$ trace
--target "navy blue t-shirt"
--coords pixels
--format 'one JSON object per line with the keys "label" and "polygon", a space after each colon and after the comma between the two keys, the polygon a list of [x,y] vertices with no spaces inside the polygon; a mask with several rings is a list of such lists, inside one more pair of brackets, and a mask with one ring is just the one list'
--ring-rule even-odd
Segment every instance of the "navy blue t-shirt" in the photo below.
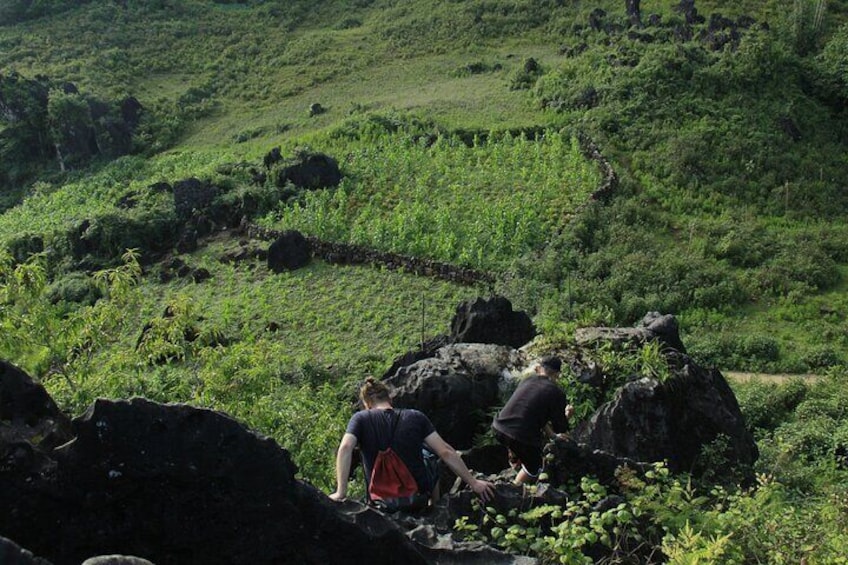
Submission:
{"label": "navy blue t-shirt", "polygon": [[369,481],[377,452],[388,447],[392,428],[395,418],[400,418],[395,431],[391,447],[401,458],[415,479],[421,493],[429,493],[433,487],[426,471],[421,451],[424,439],[435,431],[433,424],[422,412],[412,409],[397,410],[389,409],[371,409],[357,412],[349,421],[346,432],[356,436],[358,444],[361,450],[367,485]]}

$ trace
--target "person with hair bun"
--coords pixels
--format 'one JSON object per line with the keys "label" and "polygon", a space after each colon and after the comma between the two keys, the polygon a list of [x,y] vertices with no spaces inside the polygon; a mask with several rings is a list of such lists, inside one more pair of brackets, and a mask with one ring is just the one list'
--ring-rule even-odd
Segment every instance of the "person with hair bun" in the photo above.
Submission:
{"label": "person with hair bun", "polygon": [[340,501],[346,499],[353,453],[356,447],[360,448],[367,486],[379,448],[390,443],[392,448],[400,457],[411,473],[417,484],[421,502],[420,507],[411,510],[423,509],[438,484],[438,473],[429,471],[422,452],[423,445],[437,456],[478,495],[485,501],[491,499],[494,493],[494,486],[490,483],[476,478],[467,467],[459,455],[438,433],[427,416],[416,409],[393,410],[391,399],[391,391],[386,384],[369,376],[360,390],[360,398],[365,408],[351,417],[338,449],[336,460],[337,490],[329,495],[332,500]]}

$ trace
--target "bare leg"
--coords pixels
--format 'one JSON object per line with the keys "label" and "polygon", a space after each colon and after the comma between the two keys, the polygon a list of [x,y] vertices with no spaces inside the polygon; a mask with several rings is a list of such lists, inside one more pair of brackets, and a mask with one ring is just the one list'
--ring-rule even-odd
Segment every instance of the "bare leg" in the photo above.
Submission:
{"label": "bare leg", "polygon": [[531,475],[525,471],[523,466],[519,471],[514,481],[514,485],[520,485],[526,483],[532,484],[536,482],[537,478]]}
{"label": "bare leg", "polygon": [[440,498],[440,483],[437,481],[431,492],[430,503],[431,506],[436,504]]}

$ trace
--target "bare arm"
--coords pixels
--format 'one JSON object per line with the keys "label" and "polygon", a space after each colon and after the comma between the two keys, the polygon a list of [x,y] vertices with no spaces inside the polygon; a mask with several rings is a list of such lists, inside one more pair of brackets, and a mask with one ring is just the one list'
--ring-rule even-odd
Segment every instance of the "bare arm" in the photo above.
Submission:
{"label": "bare arm", "polygon": [[345,433],[338,448],[336,460],[336,476],[337,488],[335,492],[329,495],[332,500],[342,500],[346,497],[353,451],[357,444],[357,438],[353,434]]}
{"label": "bare arm", "polygon": [[450,469],[466,483],[470,486],[473,491],[481,497],[484,501],[488,500],[494,496],[494,484],[480,480],[474,477],[458,453],[447,443],[441,437],[437,432],[433,432],[425,438],[424,442]]}

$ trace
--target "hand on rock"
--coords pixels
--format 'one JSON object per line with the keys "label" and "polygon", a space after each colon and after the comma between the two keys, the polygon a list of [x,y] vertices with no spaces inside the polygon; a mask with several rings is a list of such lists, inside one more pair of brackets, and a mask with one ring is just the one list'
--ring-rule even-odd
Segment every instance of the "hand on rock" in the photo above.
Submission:
{"label": "hand on rock", "polygon": [[476,479],[468,486],[485,502],[493,498],[495,493],[494,486],[492,483]]}

